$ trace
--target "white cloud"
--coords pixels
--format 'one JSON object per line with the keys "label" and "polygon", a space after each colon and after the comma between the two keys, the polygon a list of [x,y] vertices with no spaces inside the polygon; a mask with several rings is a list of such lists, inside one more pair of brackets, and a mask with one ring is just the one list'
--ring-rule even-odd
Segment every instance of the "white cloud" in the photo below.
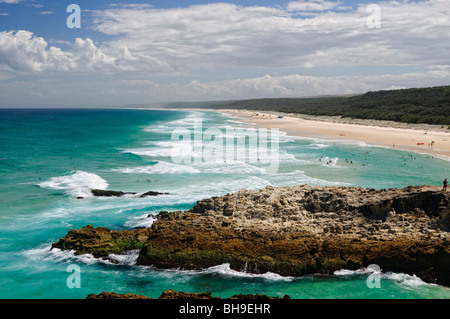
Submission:
{"label": "white cloud", "polygon": [[0,67],[7,70],[15,72],[31,72],[54,71],[58,70],[67,71],[74,70],[77,66],[85,68],[85,64],[78,65],[76,62],[77,57],[70,52],[63,52],[61,49],[51,46],[47,49],[48,44],[43,37],[35,37],[32,32],[20,30],[16,32],[0,32]]}
{"label": "white cloud", "polygon": [[[25,39],[14,39],[3,32],[0,36],[7,37],[14,43],[22,42],[17,55],[25,58],[22,66],[16,58],[3,56],[0,61],[21,70],[69,70],[117,72],[182,72],[194,74],[202,70],[213,70],[219,68],[290,68],[343,67],[374,66],[421,66],[447,64],[450,47],[450,7],[445,0],[432,0],[416,2],[406,1],[391,1],[379,3],[382,9],[382,29],[371,29],[367,27],[367,5],[362,5],[352,12],[319,12],[307,19],[298,17],[288,10],[337,8],[342,1],[315,0],[311,1],[291,1],[284,7],[275,8],[259,6],[245,7],[227,3],[217,3],[191,6],[186,8],[156,9],[149,5],[117,5],[93,12],[95,30],[113,36],[114,40],[95,46],[90,39],[86,39],[83,48],[79,50],[80,43],[74,42],[74,51],[62,51],[54,47],[46,48],[44,39],[30,36]],[[12,54],[13,48],[0,48],[0,52],[7,50]],[[49,66],[48,58],[57,64]]]}
{"label": "white cloud", "polygon": [[162,84],[148,79],[126,79],[113,77],[91,76],[77,80],[70,78],[64,80],[58,79],[19,80],[0,82],[0,91],[2,95],[0,106],[6,106],[10,107],[28,105],[35,107],[77,107],[120,106],[132,104],[141,104],[165,101],[188,101],[283,97],[297,97],[336,94],[337,95],[362,93],[373,90],[413,87],[423,87],[449,84],[450,78],[450,65],[445,68],[444,66],[424,72],[408,73],[396,75],[388,74],[360,76],[311,76],[296,74],[292,74],[284,76],[275,76],[267,75],[259,77],[214,81],[191,81],[187,83],[178,83],[174,82]]}
{"label": "white cloud", "polygon": [[[228,3],[216,3],[183,8],[157,9],[149,5],[112,5],[103,10],[91,11],[95,30],[111,36],[112,40],[99,44],[88,38],[64,43],[65,50],[58,48],[59,41],[35,36],[29,31],[0,31],[0,88],[2,104],[13,104],[22,101],[45,104],[52,100],[55,105],[64,105],[65,99],[83,106],[116,105],[160,101],[229,99],[257,97],[304,96],[327,94],[359,93],[371,90],[401,87],[419,87],[449,84],[450,72],[448,56],[450,49],[450,7],[447,0],[399,1],[380,1],[382,29],[367,28],[367,5],[361,5],[353,10],[343,10],[341,1],[291,1],[283,7],[241,6]],[[357,75],[362,68],[376,70],[376,75],[367,75],[367,71],[360,71],[360,76],[346,76],[346,69]],[[306,69],[323,76],[310,76],[299,74]],[[404,74],[396,74],[400,68]],[[24,74],[33,76],[27,79]]]}
{"label": "white cloud", "polygon": [[251,97],[257,98],[270,97],[294,97],[324,95],[335,94],[333,95],[364,93],[368,91],[386,89],[396,87],[415,87],[418,82],[423,83],[424,86],[442,85],[450,81],[450,67],[444,70],[402,74],[398,75],[392,75],[388,74],[368,76],[309,76],[297,74],[276,77],[268,75],[262,77],[212,82],[192,82],[176,89],[172,88],[173,91],[182,93],[181,98],[185,98],[191,100],[197,100],[200,96],[203,100],[226,99],[240,98],[243,99]]}
{"label": "white cloud", "polygon": [[132,55],[124,45],[109,51],[115,55],[105,52],[96,46],[92,40],[88,38],[84,39],[76,38],[71,51],[63,51],[59,48],[52,46],[48,47],[48,43],[44,38],[34,36],[32,32],[20,30],[18,31],[0,32],[0,69],[11,72],[43,72],[47,71],[52,72],[97,72],[108,73],[125,70],[134,71],[145,70],[155,72],[162,72],[170,69],[167,65],[153,58],[140,54]]}
{"label": "white cloud", "polygon": [[287,10],[292,11],[322,11],[334,9],[340,6],[343,3],[340,1],[336,1],[314,0],[301,0],[299,1],[293,1],[289,2],[287,6]]}
{"label": "white cloud", "polygon": [[[147,53],[170,64],[174,68],[187,68],[193,69],[229,66],[246,67],[295,67],[385,65],[421,65],[445,63],[448,59],[446,53],[450,51],[450,7],[445,0],[431,0],[418,2],[402,1],[390,1],[380,3],[382,11],[382,29],[370,29],[367,25],[367,19],[370,14],[366,11],[367,5],[362,5],[353,11],[319,11],[309,18],[299,18],[293,10],[324,10],[332,8],[339,8],[340,1],[292,1],[284,8],[254,7],[246,7],[223,3],[193,6],[185,8],[163,9],[146,8],[138,10],[119,7],[96,12],[95,27],[98,31],[117,37],[109,46],[125,46],[132,52]],[[439,48],[429,51],[430,47]]]}

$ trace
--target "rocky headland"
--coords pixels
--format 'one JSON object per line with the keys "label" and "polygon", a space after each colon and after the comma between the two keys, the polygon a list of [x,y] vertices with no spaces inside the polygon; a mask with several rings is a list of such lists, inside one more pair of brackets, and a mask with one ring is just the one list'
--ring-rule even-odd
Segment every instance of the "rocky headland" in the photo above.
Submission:
{"label": "rocky headland", "polygon": [[299,276],[316,273],[330,274],[339,269],[357,269],[373,264],[379,265],[383,271],[399,272],[417,275],[425,281],[450,286],[450,202],[448,194],[441,191],[440,187],[418,186],[401,189],[385,189],[379,190],[356,187],[333,187],[301,185],[277,188],[269,186],[260,190],[242,190],[236,193],[207,199],[198,202],[191,210],[182,212],[161,212],[150,228],[119,231],[112,231],[102,227],[95,228],[90,225],[78,230],[72,230],[51,247],[75,251],[79,254],[90,253],[97,257],[105,257],[109,254],[139,248],[138,264],[167,268],[201,269],[229,262],[231,269],[256,273],[272,272],[287,276]]}

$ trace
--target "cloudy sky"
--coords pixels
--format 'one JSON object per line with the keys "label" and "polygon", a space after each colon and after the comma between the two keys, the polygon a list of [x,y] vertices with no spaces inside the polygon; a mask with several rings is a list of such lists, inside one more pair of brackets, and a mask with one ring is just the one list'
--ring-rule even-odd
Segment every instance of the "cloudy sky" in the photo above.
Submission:
{"label": "cloudy sky", "polygon": [[[48,1],[44,0],[0,0],[0,107],[97,107],[177,101],[195,101],[274,97],[295,97],[319,95],[363,93],[370,90],[450,85],[450,6],[448,0],[405,0],[389,1],[343,0],[305,0],[291,1],[253,0],[208,1],[204,0],[168,0],[119,2],[99,0]],[[69,28],[67,21],[76,22],[70,14],[77,13],[66,9],[70,3],[80,7],[80,28]]]}

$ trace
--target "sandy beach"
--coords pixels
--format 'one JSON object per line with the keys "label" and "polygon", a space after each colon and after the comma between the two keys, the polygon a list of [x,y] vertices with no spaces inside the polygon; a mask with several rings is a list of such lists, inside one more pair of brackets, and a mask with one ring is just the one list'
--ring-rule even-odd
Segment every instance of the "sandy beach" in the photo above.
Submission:
{"label": "sandy beach", "polygon": [[256,124],[258,127],[273,128],[277,128],[281,131],[287,132],[288,135],[294,136],[332,140],[344,140],[361,141],[371,145],[381,146],[430,154],[434,156],[450,158],[450,132],[441,128],[440,126],[420,125],[411,125],[400,123],[395,123],[401,127],[396,127],[392,124],[375,121],[356,120],[356,123],[349,123],[343,120],[333,119],[321,120],[315,119],[306,119],[299,116],[282,114],[282,118],[279,118],[280,113],[276,113],[262,112],[250,110],[239,110],[228,109],[219,111],[230,115],[237,118],[243,122]]}

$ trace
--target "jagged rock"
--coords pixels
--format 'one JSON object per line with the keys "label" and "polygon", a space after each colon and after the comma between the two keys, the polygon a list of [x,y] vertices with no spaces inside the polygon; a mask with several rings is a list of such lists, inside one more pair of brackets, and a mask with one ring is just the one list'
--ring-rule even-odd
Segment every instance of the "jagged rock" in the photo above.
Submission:
{"label": "jagged rock", "polygon": [[102,197],[120,197],[127,194],[121,191],[105,190],[95,189],[91,189],[91,194],[92,192],[93,196]]}
{"label": "jagged rock", "polygon": [[[139,255],[138,264],[167,268],[178,267],[188,269],[199,269],[229,262],[232,269],[258,273],[270,271],[283,275],[296,276],[315,273],[329,273],[342,268],[358,269],[375,263],[385,270],[415,274],[428,274],[423,278],[429,281],[431,272],[438,283],[450,285],[450,249],[448,243],[448,216],[449,206],[448,195],[436,188],[424,186],[401,189],[378,190],[355,187],[325,187],[304,185],[279,188],[272,187],[254,191],[244,190],[237,193],[199,201],[191,211],[175,214],[168,219],[162,219],[152,225],[152,232]],[[428,271],[433,266],[433,272]]]}
{"label": "jagged rock", "polygon": [[450,231],[450,207],[448,206],[441,206],[439,209],[439,224],[442,229],[448,232]]}
{"label": "jagged rock", "polygon": [[[281,275],[296,276],[317,273],[331,273],[342,268],[357,269],[376,263],[385,271],[401,272],[421,276],[424,280],[450,286],[450,237],[448,231],[450,227],[450,202],[447,193],[442,192],[440,187],[420,186],[399,189],[377,190],[358,187],[333,187],[301,185],[278,188],[270,186],[260,190],[247,190],[199,201],[191,210],[184,212],[161,212],[153,224],[137,260],[137,264],[168,268],[199,269],[226,263],[234,270],[258,273],[273,272]],[[84,240],[90,241],[92,237],[87,236]]]}
{"label": "jagged rock", "polygon": [[217,297],[213,297],[211,293],[210,292],[198,293],[194,293],[184,292],[182,291],[178,292],[174,290],[167,290],[162,293],[158,299],[221,299]]}
{"label": "jagged rock", "polygon": [[[192,300],[215,299],[220,299],[222,298],[212,296],[211,292],[197,293],[191,293],[182,291],[178,292],[174,290],[167,290],[162,293],[157,299],[188,299]],[[118,294],[114,292],[103,292],[99,294],[91,294],[86,297],[86,299],[154,299],[144,296],[130,293],[126,294]],[[287,294],[283,298],[277,297],[270,297],[266,295],[256,294],[246,294],[248,295],[238,294],[225,299],[291,299]]]}
{"label": "jagged rock", "polygon": [[114,292],[103,292],[99,294],[90,294],[85,298],[88,299],[99,299],[103,300],[118,299],[153,299],[151,298],[146,296],[138,295],[130,293],[126,294],[118,294]]}
{"label": "jagged rock", "polygon": [[241,294],[237,295],[234,295],[226,299],[291,299],[289,295],[284,295],[283,298],[278,297],[270,297],[266,295],[257,294],[253,295],[254,294],[248,294],[246,295]]}

